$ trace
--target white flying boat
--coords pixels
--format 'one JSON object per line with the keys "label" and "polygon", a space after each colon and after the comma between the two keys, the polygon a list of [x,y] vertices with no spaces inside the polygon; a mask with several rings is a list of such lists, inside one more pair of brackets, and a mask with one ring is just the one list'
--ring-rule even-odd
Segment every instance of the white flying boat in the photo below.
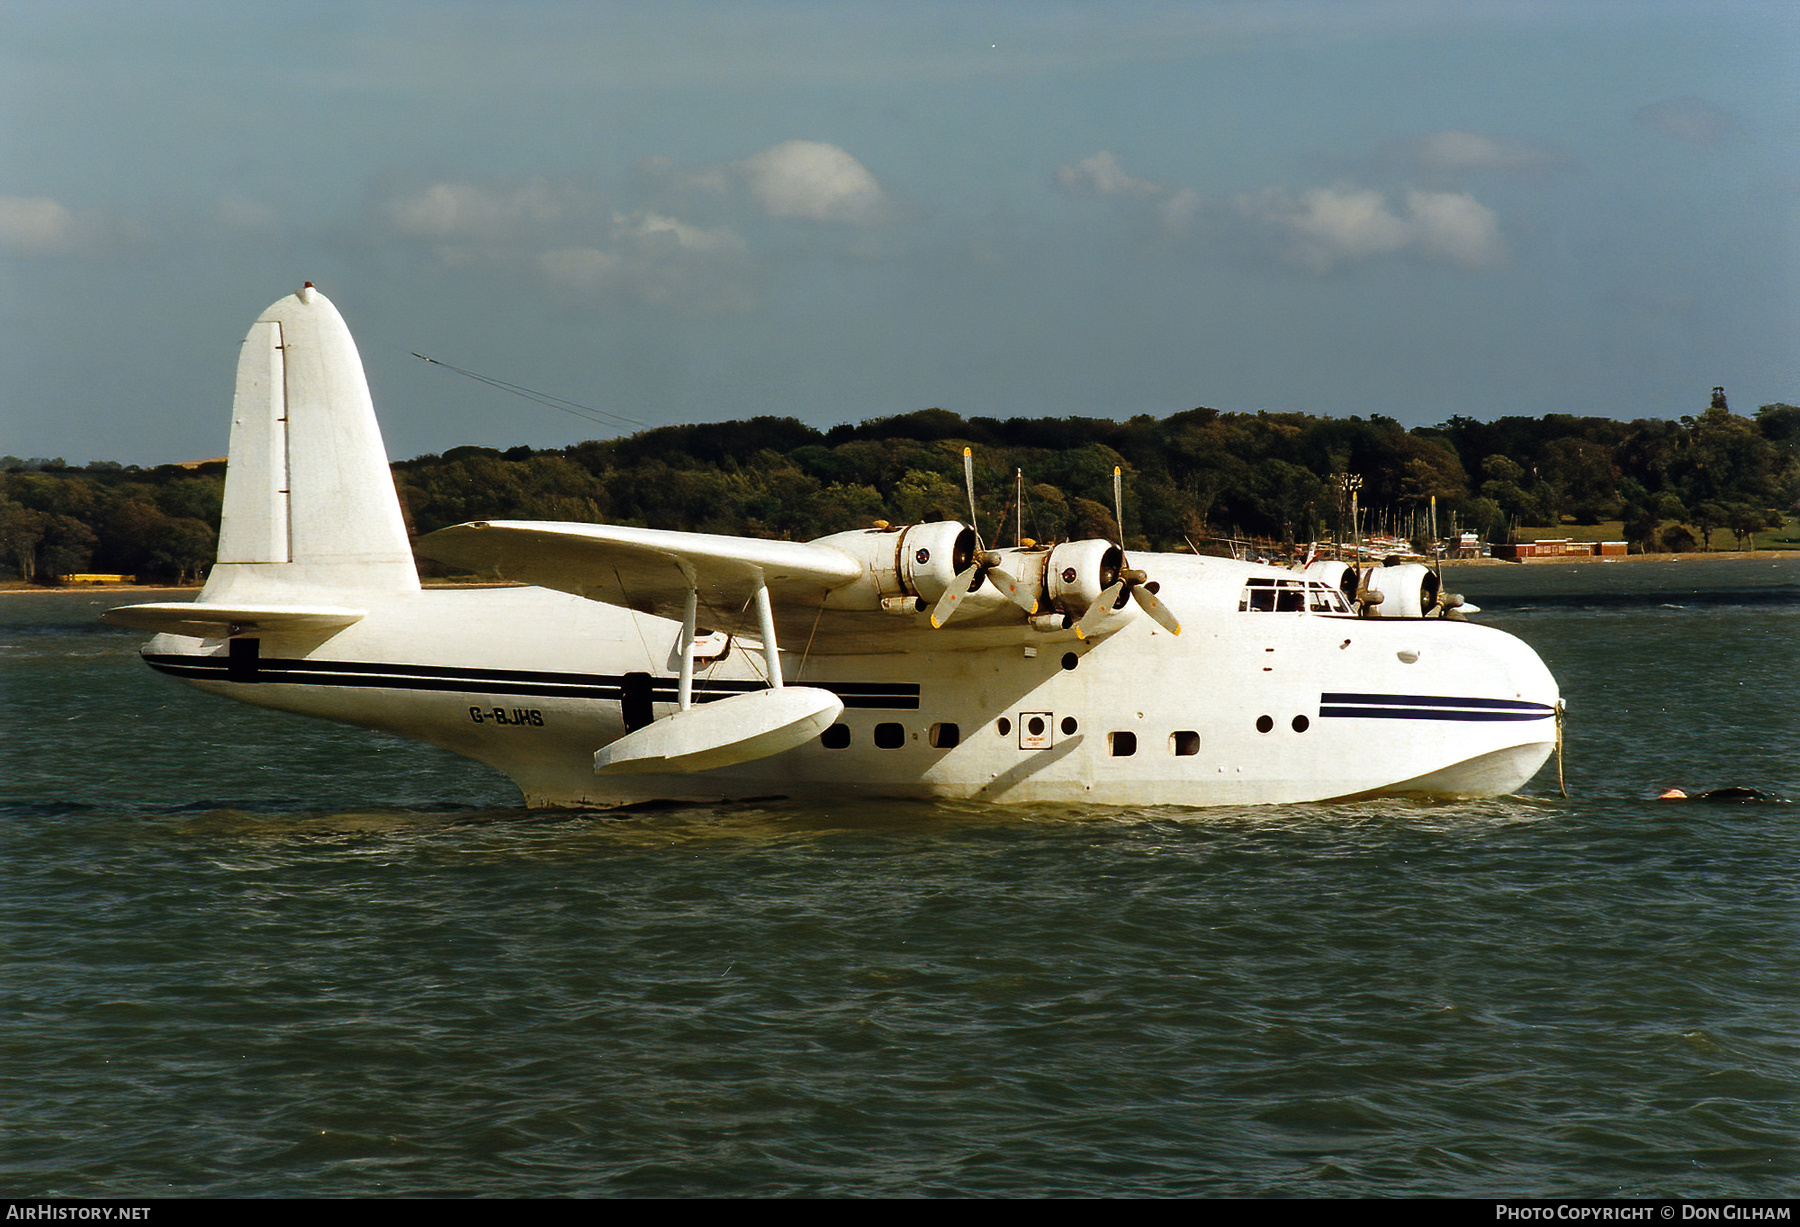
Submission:
{"label": "white flying boat", "polygon": [[[801,543],[584,523],[474,521],[409,541],[357,348],[337,309],[311,285],[271,306],[251,328],[239,359],[217,562],[195,602],[129,605],[102,615],[110,623],[157,632],[142,652],[150,667],[216,695],[424,739],[510,775],[531,806],[610,806],[653,799],[868,795],[1121,805],[1283,803],[1387,795],[1471,797],[1510,793],[1528,783],[1555,748],[1562,707],[1555,681],[1533,650],[1508,634],[1462,620],[1430,569],[1416,564],[1361,571],[1333,562],[1296,570],[1217,558],[1125,552],[1107,539],[988,549],[969,525],[951,521],[865,528]],[[428,590],[417,579],[417,554],[518,586]]]}

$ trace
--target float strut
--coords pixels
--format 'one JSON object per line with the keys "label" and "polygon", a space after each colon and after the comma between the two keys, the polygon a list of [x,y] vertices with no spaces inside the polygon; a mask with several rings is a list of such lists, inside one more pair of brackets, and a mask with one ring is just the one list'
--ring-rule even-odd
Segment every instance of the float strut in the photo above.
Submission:
{"label": "float strut", "polygon": [[766,584],[759,582],[755,590],[754,596],[764,647],[764,654],[770,687],[778,690],[784,687],[770,599]]}
{"label": "float strut", "polygon": [[687,711],[691,705],[693,670],[693,647],[696,633],[697,611],[697,593],[694,583],[694,577],[690,572],[688,576],[689,584],[685,595],[684,606],[683,627],[679,647],[678,676],[678,710]]}

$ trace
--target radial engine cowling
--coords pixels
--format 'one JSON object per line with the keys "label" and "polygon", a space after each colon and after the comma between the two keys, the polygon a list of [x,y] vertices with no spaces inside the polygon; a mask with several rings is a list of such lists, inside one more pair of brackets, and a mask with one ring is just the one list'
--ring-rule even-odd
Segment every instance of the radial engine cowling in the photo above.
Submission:
{"label": "radial engine cowling", "polygon": [[929,604],[940,598],[956,575],[972,564],[977,541],[973,530],[956,521],[939,521],[905,526],[850,531],[818,539],[815,544],[828,545],[849,555],[864,565],[865,577],[831,592],[827,607],[839,609],[864,609],[892,608],[899,598],[912,598]]}
{"label": "radial engine cowling", "polygon": [[1080,617],[1103,592],[1117,582],[1124,560],[1121,548],[1103,539],[1090,539],[1058,545],[1050,551],[1045,561],[1044,596],[1050,605],[1064,613]]}
{"label": "radial engine cowling", "polygon": [[1430,567],[1416,562],[1366,569],[1363,573],[1363,588],[1381,592],[1384,598],[1377,604],[1364,608],[1365,615],[1387,618],[1419,618],[1438,612],[1440,580]]}
{"label": "radial engine cowling", "polygon": [[1355,604],[1359,583],[1357,570],[1343,561],[1327,559],[1317,559],[1306,566],[1301,573],[1307,577],[1319,579],[1337,588],[1350,603]]}

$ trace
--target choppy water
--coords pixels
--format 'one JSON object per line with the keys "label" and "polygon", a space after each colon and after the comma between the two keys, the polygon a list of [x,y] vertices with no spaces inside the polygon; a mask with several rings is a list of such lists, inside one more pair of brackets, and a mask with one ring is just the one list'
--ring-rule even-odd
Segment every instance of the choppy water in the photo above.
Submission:
{"label": "choppy water", "polygon": [[138,637],[91,621],[116,595],[0,597],[0,672],[7,726],[0,791],[0,1000],[4,1000],[0,1177],[13,1195],[689,1194],[1793,1195],[1800,1166],[1800,813],[1793,804],[1658,806],[1660,788],[1741,783],[1800,798],[1800,563],[1767,561],[1465,570],[1452,582],[1545,656],[1571,703],[1568,801],[1548,771],[1523,797],[1460,805],[1373,804],[1195,811],[897,804],[669,809],[614,816],[524,812],[507,780],[424,746],[213,700],[155,676],[135,661]]}

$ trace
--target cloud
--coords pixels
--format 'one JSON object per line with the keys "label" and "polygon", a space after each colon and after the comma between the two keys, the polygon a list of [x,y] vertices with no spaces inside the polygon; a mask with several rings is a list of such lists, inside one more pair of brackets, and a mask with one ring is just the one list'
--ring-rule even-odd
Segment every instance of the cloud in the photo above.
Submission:
{"label": "cloud", "polygon": [[732,169],[746,181],[753,199],[772,217],[869,226],[887,220],[891,213],[890,202],[874,176],[850,154],[836,145],[803,140],[787,140],[732,165]]}
{"label": "cloud", "polygon": [[1171,187],[1151,180],[1137,178],[1127,173],[1116,156],[1109,151],[1101,150],[1080,161],[1059,167],[1055,177],[1060,187],[1071,195],[1121,199],[1150,207],[1154,228],[1165,237],[1186,234],[1194,228],[1212,205],[1192,189]]}
{"label": "cloud", "polygon": [[53,198],[42,196],[0,196],[0,255],[28,258],[94,254],[145,243],[146,237],[141,227],[127,219],[92,210],[77,213]]}
{"label": "cloud", "polygon": [[1297,199],[1283,189],[1275,188],[1237,197],[1235,203],[1240,215],[1274,235],[1285,262],[1315,273],[1329,272],[1337,266],[1396,251],[1407,244],[1407,224],[1389,211],[1385,196],[1378,191],[1336,188],[1308,190]]}
{"label": "cloud", "polygon": [[401,236],[437,241],[498,237],[521,228],[539,228],[558,219],[565,210],[544,180],[536,180],[510,187],[441,182],[386,201],[383,208],[390,226]]}
{"label": "cloud", "polygon": [[1344,186],[1311,189],[1296,197],[1280,188],[1237,197],[1233,202],[1240,216],[1274,243],[1278,257],[1289,266],[1318,275],[1380,257],[1407,252],[1472,271],[1496,267],[1503,259],[1504,251],[1495,214],[1466,193],[1409,191],[1404,215],[1394,212],[1384,192]]}
{"label": "cloud", "polygon": [[755,266],[743,241],[728,229],[704,229],[658,213],[614,214],[603,247],[589,246],[548,249],[535,256],[538,270],[560,289],[586,296],[618,291],[661,305],[688,306],[716,312],[742,311],[754,306]]}
{"label": "cloud", "polygon": [[1077,163],[1061,166],[1056,173],[1057,182],[1067,191],[1077,194],[1093,194],[1103,196],[1125,196],[1145,198],[1168,194],[1168,190],[1154,182],[1135,178],[1125,173],[1115,155],[1108,151],[1101,150]]}
{"label": "cloud", "polygon": [[416,240],[444,267],[518,273],[539,279],[563,294],[584,297],[619,295],[664,305],[708,311],[737,311],[754,304],[755,264],[743,240],[728,228],[699,226],[662,211],[623,212],[608,208],[603,196],[574,186],[536,179],[516,184],[435,183],[394,195],[378,204],[377,212],[395,236]]}
{"label": "cloud", "polygon": [[48,197],[7,197],[0,197],[0,250],[12,255],[37,256],[61,254],[73,248],[76,229],[74,216],[65,206]]}
{"label": "cloud", "polygon": [[1637,121],[1686,142],[1703,145],[1720,144],[1738,132],[1740,125],[1732,112],[1695,97],[1688,96],[1646,105],[1640,108],[1634,117]]}
{"label": "cloud", "polygon": [[[1128,175],[1114,155],[1104,150],[1057,170],[1057,182],[1068,192],[1129,201],[1152,221],[1160,241],[1206,241],[1264,253],[1290,268],[1318,274],[1400,253],[1472,271],[1492,269],[1504,262],[1505,251],[1496,214],[1468,193],[1414,188],[1406,191],[1403,209],[1396,209],[1385,191],[1349,184],[1293,192],[1277,186],[1224,199],[1209,198],[1190,188],[1176,188]],[[1551,166],[1557,157],[1518,143],[1448,131],[1415,143],[1416,161],[1442,169],[1521,169]]]}
{"label": "cloud", "polygon": [[1495,213],[1464,193],[1413,191],[1408,193],[1410,239],[1425,255],[1470,270],[1492,269],[1502,263],[1505,253]]}

